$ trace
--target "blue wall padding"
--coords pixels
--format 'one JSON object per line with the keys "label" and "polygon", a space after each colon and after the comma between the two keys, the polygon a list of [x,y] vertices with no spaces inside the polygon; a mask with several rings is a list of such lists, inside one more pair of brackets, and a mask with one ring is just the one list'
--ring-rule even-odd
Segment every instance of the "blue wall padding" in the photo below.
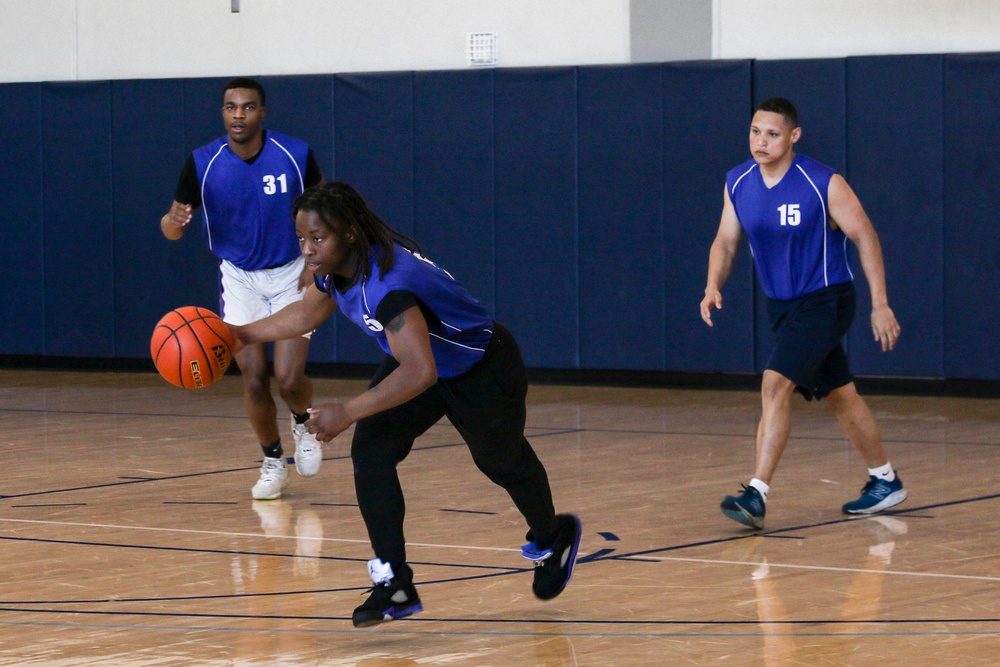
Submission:
{"label": "blue wall padding", "polygon": [[663,164],[662,79],[660,66],[650,65],[623,70],[609,67],[588,67],[579,69],[579,189],[579,320],[589,325],[580,327],[580,364],[586,368],[661,369],[665,367],[664,295]]}
{"label": "blue wall padding", "polygon": [[941,102],[943,57],[939,56],[856,57],[848,60],[848,155],[847,178],[879,234],[886,266],[888,299],[904,330],[897,347],[892,353],[884,353],[874,339],[870,324],[871,300],[857,252],[852,249],[858,297],[856,324],[849,335],[849,347],[854,371],[859,374],[944,376],[942,286],[941,274],[943,263],[943,197],[942,174],[943,123]]}
{"label": "blue wall padding", "polygon": [[[943,299],[945,376],[990,379],[1000,378],[1000,346],[998,342],[1000,319],[996,305],[1000,287],[1000,234],[996,220],[1000,205],[1000,54],[948,55],[945,60],[943,117],[947,120],[944,148],[944,236]],[[920,257],[915,257],[910,271],[937,270],[923,267]]]}
{"label": "blue wall padding", "polygon": [[413,140],[415,150],[413,176],[414,192],[414,235],[426,257],[445,268],[492,311],[495,307],[494,207],[493,118],[493,70],[480,70],[469,73],[446,71],[414,74],[414,117]]}
{"label": "blue wall padding", "polygon": [[[1000,236],[991,222],[1000,202],[1000,54],[971,54],[784,61],[720,61],[630,65],[262,77],[269,99],[266,125],[309,141],[327,179],[354,184],[382,219],[420,242],[428,256],[454,274],[517,334],[529,367],[747,373],[761,370],[773,342],[745,243],[723,292],[724,306],[709,329],[698,316],[711,244],[719,221],[725,172],[748,157],[748,123],[754,104],[769,96],[787,96],[797,104],[804,133],[797,150],[829,164],[846,176],[881,235],[891,304],[904,328],[897,351],[885,353],[871,340],[869,291],[853,250],[860,299],[856,323],[845,342],[859,375],[1000,379],[996,293],[1000,292]],[[165,311],[184,304],[218,308],[217,262],[205,246],[200,215],[183,241],[167,242],[158,224],[170,204],[181,166],[189,151],[221,135],[222,78],[0,85],[0,120],[9,134],[0,164],[3,199],[0,275],[7,287],[0,303],[0,355],[146,358],[151,328]],[[314,334],[311,361],[371,364],[381,356],[373,342],[337,314]]]}
{"label": "blue wall padding", "polygon": [[41,107],[43,111],[41,159],[43,200],[42,237],[45,272],[45,353],[58,356],[115,357],[115,335],[113,225],[112,137],[110,81],[82,83],[46,83],[41,86]]}
{"label": "blue wall padding", "polygon": [[717,231],[722,210],[726,171],[746,159],[752,73],[749,61],[687,63],[664,66],[664,149],[664,224],[666,356],[665,370],[753,372],[753,268],[747,251],[743,250],[723,291],[723,310],[714,312],[712,329],[700,319],[699,306],[704,294],[710,247]]}
{"label": "blue wall padding", "polygon": [[574,368],[579,366],[579,259],[577,195],[577,149],[578,142],[577,69],[571,68],[495,70],[495,197],[496,281],[497,317],[518,335],[527,365],[537,367]]}
{"label": "blue wall padding", "polygon": [[[0,282],[4,287],[0,292],[0,351],[7,354],[41,355],[45,353],[46,331],[46,281],[58,279],[56,275],[47,278],[45,236],[43,222],[44,205],[42,183],[42,118],[51,119],[52,113],[42,114],[41,84],[24,84],[11,84],[0,87],[0,124],[7,136],[0,154],[0,206]],[[78,265],[62,267],[63,275],[80,270]]]}

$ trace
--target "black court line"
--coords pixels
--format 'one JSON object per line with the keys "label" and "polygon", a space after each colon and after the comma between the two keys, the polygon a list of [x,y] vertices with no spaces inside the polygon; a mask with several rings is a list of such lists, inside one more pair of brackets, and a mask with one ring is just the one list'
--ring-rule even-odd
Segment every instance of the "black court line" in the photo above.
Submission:
{"label": "black court line", "polygon": [[[193,473],[188,473],[152,478],[118,478],[126,481],[113,482],[84,486],[44,490],[14,494],[0,495],[0,500],[12,499],[78,491],[95,490],[128,485],[167,481],[189,478],[250,471],[257,470],[257,466],[251,466]],[[467,446],[464,442],[414,447],[412,451],[417,452]],[[324,457],[322,461],[350,460],[350,453],[340,456]],[[531,436],[535,438],[562,434],[567,431],[560,431]]]}
{"label": "black court line", "polygon": [[[606,548],[580,558],[578,564],[594,563],[606,560],[657,563],[656,559],[642,557],[657,554],[757,537],[782,537],[796,539],[801,537],[782,535],[786,533],[867,520],[871,517],[851,517],[790,527],[763,532],[748,532],[744,534],[658,548],[616,554],[613,549]],[[0,540],[77,546],[100,547],[191,553],[264,556],[283,558],[304,558],[343,562],[367,562],[362,558],[354,558],[331,556],[300,556],[296,554],[268,552],[145,545],[22,537],[0,536]],[[515,568],[491,565],[474,565],[436,561],[410,561],[415,566],[445,567],[490,570],[489,574],[474,575],[421,582],[423,585],[507,576],[529,571],[529,568]],[[1000,494],[994,494],[918,507],[911,510],[923,510],[998,499]],[[261,594],[266,596],[365,589],[352,587],[345,589],[330,589],[322,591],[281,592]],[[880,514],[884,516],[898,515],[903,512],[889,512]],[[45,602],[22,602],[18,604],[42,604]],[[150,598],[150,600],[178,599],[174,598]],[[235,597],[226,595],[209,597]],[[182,599],[202,599],[198,597]],[[77,601],[62,601],[68,603]]]}
{"label": "black court line", "polygon": [[[751,431],[744,433],[693,432],[651,429],[601,428],[576,428],[568,429],[564,427],[528,425],[525,430],[529,432],[537,430],[548,431],[547,433],[534,434],[530,437],[547,437],[553,435],[581,433],[635,434],[673,436],[755,438],[755,432]],[[0,408],[0,412],[43,414],[73,414],[136,417],[169,417],[207,419],[233,419],[246,420],[245,415],[234,416],[228,415],[201,415],[178,413],[154,413],[81,410],[60,410],[13,408]],[[883,443],[923,445],[970,446],[1000,447],[1000,441],[987,442],[897,439],[882,438]],[[843,436],[802,436],[793,434],[790,441],[844,441]],[[452,427],[447,422],[435,423],[431,428]]]}
{"label": "black court line", "polygon": [[[832,627],[861,625],[884,626],[905,626],[935,624],[963,625],[972,624],[1000,624],[999,618],[859,619],[824,618],[776,621],[741,619],[714,619],[690,620],[670,619],[648,620],[604,619],[554,619],[550,617],[498,618],[461,617],[457,618],[418,616],[410,616],[393,623],[425,625],[429,623],[495,625],[533,624],[567,626],[669,627],[766,627],[827,625]],[[108,616],[129,616],[165,618],[308,621],[349,621],[348,616],[279,614],[259,614],[139,611],[133,610],[90,610],[22,609],[3,606],[0,611],[33,614],[66,614]],[[846,633],[813,631],[805,634],[819,636],[863,636],[876,633]],[[995,630],[965,632],[975,635],[991,635],[1000,633],[999,628]],[[914,634],[932,634],[953,635],[954,631],[940,631],[935,633],[919,632]],[[496,634],[491,631],[478,631],[465,634],[485,635]],[[168,625],[159,630],[173,630]],[[560,631],[563,636],[573,634]],[[760,633],[751,633],[754,637]]]}
{"label": "black court line", "polygon": [[[118,597],[108,598],[49,600],[4,600],[0,603],[11,605],[96,604],[119,603],[152,603],[258,598],[267,598],[344,592],[369,591],[372,586],[366,585],[316,589],[274,591],[270,592],[180,596],[167,596],[132,598]],[[515,568],[506,566],[432,563],[417,561],[409,561],[418,566],[456,567],[474,570],[489,570],[485,573],[426,580],[421,580],[420,585],[425,586],[488,579],[513,575],[525,575],[531,572],[531,568]],[[335,557],[313,556],[297,556],[290,554],[275,554],[238,551],[221,551],[220,553],[231,555],[271,556],[290,558],[301,558],[362,563],[366,559]],[[177,549],[196,552],[209,550],[191,549]],[[157,549],[160,547],[138,547],[149,549]]]}
{"label": "black court line", "polygon": [[87,506],[87,503],[49,503],[45,504],[37,504],[15,505],[10,506],[13,508],[30,508],[53,507],[68,507]]}
{"label": "black court line", "polygon": [[979,502],[1000,499],[1000,494],[987,495],[920,506],[897,511],[891,510],[882,512],[875,515],[852,515],[847,517],[809,524],[805,524],[766,531],[755,531],[748,529],[737,535],[677,545],[608,556],[607,559],[625,559],[697,547],[723,543],[757,536],[764,537],[779,537],[786,533],[802,531],[818,528],[867,520],[874,516],[905,516],[909,513]]}
{"label": "black court line", "polygon": [[237,505],[240,503],[236,501],[163,501],[163,504],[168,505]]}
{"label": "black court line", "polygon": [[497,515],[497,512],[485,511],[470,510],[458,509],[442,508],[437,511],[443,512],[460,513],[465,514],[488,515]]}

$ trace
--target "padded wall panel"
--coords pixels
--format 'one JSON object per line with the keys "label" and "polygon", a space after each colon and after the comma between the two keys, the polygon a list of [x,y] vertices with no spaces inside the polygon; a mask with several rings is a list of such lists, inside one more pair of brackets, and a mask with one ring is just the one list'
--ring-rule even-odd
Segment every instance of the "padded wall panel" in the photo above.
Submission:
{"label": "padded wall panel", "polygon": [[[334,80],[334,178],[352,184],[365,199],[372,210],[391,226],[408,235],[413,235],[414,187],[413,76],[410,72],[337,76]],[[338,314],[336,361],[350,363],[371,363],[382,359],[377,344]]]}
{"label": "padded wall panel", "polygon": [[[796,151],[823,162],[844,175],[846,167],[846,58],[769,61],[754,61],[753,106],[770,97],[786,97],[797,107],[802,136],[796,147]],[[756,371],[762,372],[773,347],[773,336],[766,312],[764,294],[757,283],[755,290],[756,298]]]}
{"label": "padded wall panel", "polygon": [[530,69],[504,69],[495,71],[496,185],[497,315],[518,337],[526,363],[532,367],[579,368],[579,301],[577,203],[577,78],[575,68],[534,68]]}
{"label": "padded wall panel", "polygon": [[995,306],[1000,290],[1000,234],[997,230],[996,218],[1000,203],[1000,54],[979,55],[952,55],[945,58],[944,116],[948,121],[944,147],[945,183],[944,224],[944,355],[946,376],[956,378],[1000,379],[1000,347],[997,343],[997,333],[1000,329],[1000,310]]}
{"label": "padded wall panel", "polygon": [[661,69],[656,65],[632,67],[587,67],[579,69],[579,271],[580,365],[585,368],[620,369],[662,369],[664,365],[663,312],[662,147]]}
{"label": "padded wall panel", "polygon": [[46,355],[88,357],[113,357],[115,353],[115,312],[113,254],[110,82],[89,83],[47,83],[42,85],[42,109],[58,111],[46,115],[42,128],[42,173],[44,197],[43,234],[45,253],[45,299]]}
{"label": "padded wall panel", "polygon": [[427,257],[447,270],[492,312],[495,308],[494,287],[495,283],[493,199],[493,70],[427,72],[414,74],[414,195],[415,217],[414,235]]}
{"label": "padded wall panel", "polygon": [[0,217],[0,254],[0,283],[5,287],[0,293],[0,354],[19,354],[40,355],[45,353],[45,288],[47,280],[44,263],[47,248],[44,243],[41,155],[41,84],[0,84],[0,124],[7,136],[0,158],[0,181],[3,185],[3,213]]}
{"label": "padded wall panel", "polygon": [[[883,250],[890,303],[904,331],[894,351],[883,354],[880,344],[875,343],[869,324],[871,311],[870,291],[859,260],[854,263],[858,303],[856,322],[849,335],[851,366],[856,375],[943,377],[944,367],[943,253],[943,146],[942,85],[943,57],[939,56],[901,56],[848,59],[848,100],[848,179],[878,232]],[[899,113],[886,113],[886,109],[897,109]]]}
{"label": "padded wall panel", "polygon": [[663,66],[663,103],[664,165],[662,176],[664,197],[665,311],[666,369],[678,371],[753,372],[753,268],[746,250],[742,248],[732,273],[723,290],[724,310],[715,312],[711,329],[701,320],[699,308],[705,289],[709,253],[721,216],[726,171],[746,159],[750,104],[751,66],[749,61],[668,64]]}
{"label": "padded wall panel", "polygon": [[328,75],[309,75],[305,76],[266,76],[259,79],[267,94],[267,113],[264,126],[306,141],[312,149],[326,180],[333,180],[333,137],[334,133],[333,94],[333,77]]}

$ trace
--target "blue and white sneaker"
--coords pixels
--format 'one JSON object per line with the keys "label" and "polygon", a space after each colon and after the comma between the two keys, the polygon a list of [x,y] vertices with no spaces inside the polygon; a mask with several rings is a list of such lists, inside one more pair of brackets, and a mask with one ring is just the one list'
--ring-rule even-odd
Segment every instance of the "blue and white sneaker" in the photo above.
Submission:
{"label": "blue and white sneaker", "polygon": [[842,511],[849,514],[873,514],[892,507],[901,503],[907,498],[907,493],[898,474],[896,474],[895,479],[890,482],[871,475],[862,490],[861,495],[857,500],[843,504]]}
{"label": "blue and white sneaker", "polygon": [[355,609],[352,616],[352,622],[355,627],[367,627],[412,615],[424,610],[413,583],[413,572],[405,562],[401,565],[398,572],[393,572],[391,565],[378,559],[371,559],[368,565],[371,578],[374,585],[370,596],[365,603]]}
{"label": "blue and white sneaker", "polygon": [[752,486],[742,485],[743,491],[737,496],[725,496],[720,505],[721,511],[728,517],[742,524],[754,529],[763,529],[765,513],[765,502],[759,491]]}
{"label": "blue and white sneaker", "polygon": [[547,549],[539,549],[530,531],[527,538],[533,540],[522,547],[522,557],[534,561],[534,576],[532,588],[536,597],[543,600],[548,600],[556,597],[564,590],[572,575],[582,535],[582,528],[579,518],[571,514],[562,514],[555,516],[558,526],[556,540],[552,547]]}

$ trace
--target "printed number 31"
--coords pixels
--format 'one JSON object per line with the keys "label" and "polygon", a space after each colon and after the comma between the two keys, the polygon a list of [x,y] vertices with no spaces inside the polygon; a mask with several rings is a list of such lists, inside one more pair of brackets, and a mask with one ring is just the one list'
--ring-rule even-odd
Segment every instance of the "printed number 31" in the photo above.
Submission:
{"label": "printed number 31", "polygon": [[263,177],[264,189],[265,194],[272,195],[278,191],[275,183],[280,183],[280,193],[287,193],[286,174],[280,174],[279,176],[267,175]]}
{"label": "printed number 31", "polygon": [[778,207],[778,211],[780,212],[780,222],[781,226],[798,226],[800,223],[800,215],[799,204],[786,204]]}

